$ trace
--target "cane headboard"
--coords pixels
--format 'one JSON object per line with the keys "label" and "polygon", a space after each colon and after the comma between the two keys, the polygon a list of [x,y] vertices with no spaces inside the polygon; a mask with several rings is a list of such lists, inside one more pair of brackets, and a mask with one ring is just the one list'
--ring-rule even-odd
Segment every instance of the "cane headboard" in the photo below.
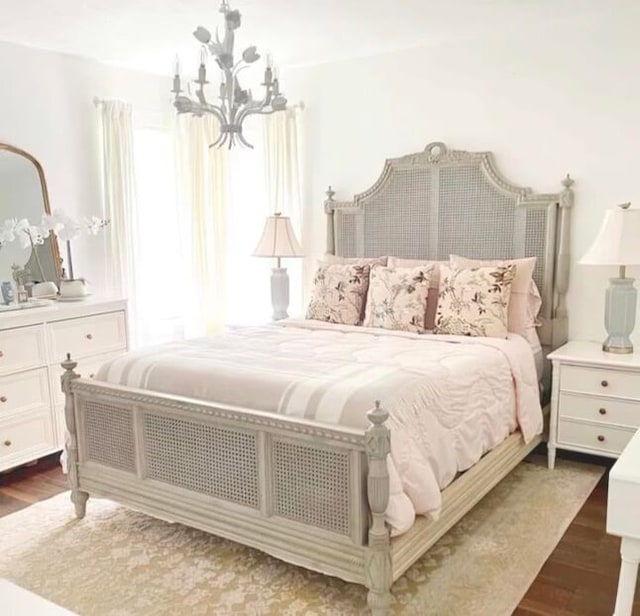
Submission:
{"label": "cane headboard", "polygon": [[424,152],[387,160],[380,178],[373,186],[349,202],[336,201],[330,188],[324,205],[328,216],[327,252],[346,257],[374,257],[386,255],[434,260],[448,260],[450,254],[482,259],[538,257],[534,277],[543,298],[539,335],[544,346],[556,347],[567,340],[565,294],[568,287],[570,211],[573,201],[572,180],[567,176],[563,182],[564,189],[558,193],[536,194],[530,189],[511,184],[497,170],[491,153],[449,150],[442,142],[428,144]]}

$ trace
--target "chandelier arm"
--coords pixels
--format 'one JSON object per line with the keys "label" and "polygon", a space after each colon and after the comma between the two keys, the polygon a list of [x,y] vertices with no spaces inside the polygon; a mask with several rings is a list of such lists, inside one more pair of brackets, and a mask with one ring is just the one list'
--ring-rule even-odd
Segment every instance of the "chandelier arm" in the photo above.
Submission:
{"label": "chandelier arm", "polygon": [[217,106],[207,103],[198,105],[199,111],[209,113],[217,117],[221,124],[226,124],[227,122],[226,113],[225,115],[224,110]]}
{"label": "chandelier arm", "polygon": [[249,148],[254,150],[254,146],[248,142],[246,140],[244,137],[242,132],[237,133],[237,134],[239,142],[244,146]]}
{"label": "chandelier arm", "polygon": [[214,143],[210,144],[209,148],[220,147],[222,146],[225,139],[227,135],[227,133],[225,133],[221,132],[218,137]]}

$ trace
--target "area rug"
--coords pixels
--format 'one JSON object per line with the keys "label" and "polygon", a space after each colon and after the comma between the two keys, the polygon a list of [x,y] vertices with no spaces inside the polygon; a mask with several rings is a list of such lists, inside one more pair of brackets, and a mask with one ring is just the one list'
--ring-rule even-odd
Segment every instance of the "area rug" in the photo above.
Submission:
{"label": "area rug", "polygon": [[[103,500],[90,499],[85,520],[75,520],[68,492],[0,519],[0,575],[82,616],[247,615],[366,615],[366,589],[330,578],[284,563],[259,552],[181,525],[166,523]],[[523,462],[394,585],[393,614],[436,616],[498,616],[511,614],[603,473],[603,467],[559,461],[554,471],[547,470],[541,457]]]}

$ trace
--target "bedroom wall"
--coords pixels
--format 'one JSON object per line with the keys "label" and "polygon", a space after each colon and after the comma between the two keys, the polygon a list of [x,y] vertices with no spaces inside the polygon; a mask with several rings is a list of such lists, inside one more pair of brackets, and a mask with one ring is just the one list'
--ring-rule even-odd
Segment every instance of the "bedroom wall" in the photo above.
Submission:
{"label": "bedroom wall", "polygon": [[[560,181],[568,171],[575,178],[576,199],[573,220],[571,287],[568,298],[571,338],[602,340],[604,333],[603,320],[604,290],[612,270],[579,266],[575,262],[587,249],[599,227],[605,209],[630,199],[640,208],[640,177],[639,168],[640,51],[637,37],[640,9],[615,12],[603,4],[603,14],[549,25],[545,31],[528,31],[525,23],[519,31],[496,31],[491,39],[461,40],[409,51],[286,71],[281,79],[291,100],[305,100],[306,153],[305,192],[308,211],[304,248],[313,259],[324,253],[325,221],[322,204],[327,185],[331,183],[339,199],[348,199],[370,186],[379,176],[384,159],[423,149],[427,142],[442,141],[457,149],[493,150],[499,167],[509,180],[543,192],[560,190]],[[640,348],[640,325],[635,332],[635,342]],[[633,268],[630,274],[640,278],[640,268]]]}
{"label": "bedroom wall", "polygon": [[[95,96],[101,98],[116,97],[128,100],[137,109],[156,111],[168,106],[170,101],[166,79],[110,67],[85,59],[0,42],[0,74],[2,78],[2,95],[0,99],[0,142],[12,144],[30,152],[39,160],[45,171],[52,208],[58,208],[81,217],[100,213],[101,201],[96,111],[92,101]],[[77,274],[87,276],[96,291],[105,281],[105,234],[99,237],[80,238],[74,242],[74,264]]]}

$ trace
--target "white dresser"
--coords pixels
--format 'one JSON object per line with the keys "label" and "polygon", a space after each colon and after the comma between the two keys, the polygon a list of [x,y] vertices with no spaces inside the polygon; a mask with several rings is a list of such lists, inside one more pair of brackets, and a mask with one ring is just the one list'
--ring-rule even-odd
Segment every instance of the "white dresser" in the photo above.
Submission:
{"label": "white dresser", "polygon": [[550,430],[548,445],[549,468],[553,468],[557,448],[617,458],[640,426],[640,354],[619,355],[602,351],[601,344],[589,342],[569,342],[549,355],[553,368]]}
{"label": "white dresser", "polygon": [[103,362],[126,351],[128,347],[126,301],[89,298],[81,302],[53,302],[50,306],[0,313],[0,471],[34,460],[63,448],[65,429],[63,407],[64,402],[60,387],[61,362],[69,352],[78,363],[78,372],[83,376],[92,376]]}

